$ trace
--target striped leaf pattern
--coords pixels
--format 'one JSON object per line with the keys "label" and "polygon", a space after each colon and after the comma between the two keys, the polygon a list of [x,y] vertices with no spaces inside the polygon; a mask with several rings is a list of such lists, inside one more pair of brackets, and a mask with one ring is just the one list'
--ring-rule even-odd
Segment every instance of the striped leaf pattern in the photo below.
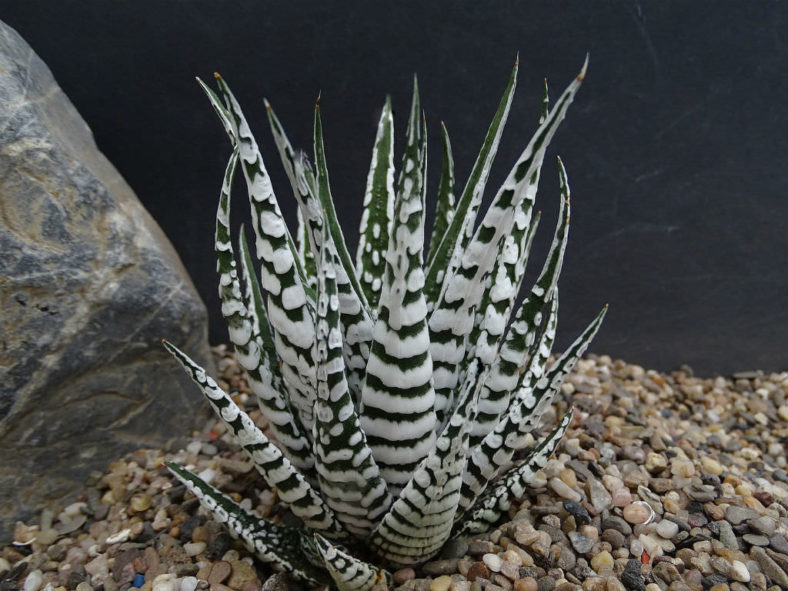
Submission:
{"label": "striped leaf pattern", "polygon": [[242,276],[246,287],[246,297],[242,298],[235,256],[230,237],[229,217],[232,182],[238,160],[238,151],[235,149],[228,164],[221,190],[216,222],[215,246],[219,279],[219,293],[222,304],[222,312],[227,324],[230,341],[234,346],[237,359],[246,372],[250,388],[257,398],[270,423],[271,429],[288,459],[308,477],[313,477],[314,460],[308,441],[302,434],[282,394],[282,382],[258,284],[242,230],[240,236]]}
{"label": "striped leaf pattern", "polygon": [[509,508],[513,500],[522,497],[526,489],[538,470],[543,468],[563,437],[573,418],[573,410],[570,410],[562,419],[557,427],[543,439],[541,443],[530,453],[524,462],[512,468],[501,478],[496,486],[491,488],[482,496],[476,502],[468,513],[460,515],[453,532],[456,537],[485,531],[496,523]]}
{"label": "striped leaf pattern", "polygon": [[247,511],[215,488],[176,463],[167,461],[166,466],[209,511],[217,522],[225,524],[233,537],[240,538],[249,551],[278,571],[285,572],[314,585],[323,585],[327,583],[326,573],[305,558],[305,548],[311,544],[307,531],[263,521],[260,517]]}
{"label": "striped leaf pattern", "polygon": [[382,279],[385,269],[385,254],[388,248],[389,233],[393,217],[394,195],[394,167],[393,156],[394,148],[393,117],[390,97],[387,97],[378,125],[366,187],[359,233],[359,240],[356,257],[356,267],[360,283],[372,308],[376,310],[382,287]]}
{"label": "striped leaf pattern", "polygon": [[336,282],[336,269],[340,263],[329,245],[332,239],[325,226],[318,273],[317,312],[317,394],[314,437],[317,468],[322,492],[327,502],[348,531],[359,537],[365,537],[374,529],[376,521],[391,505],[391,496],[375,462],[358,418],[345,376],[339,309],[339,300]]}
{"label": "striped leaf pattern", "polygon": [[[392,106],[388,98],[380,116],[366,186],[358,249],[353,260],[345,244],[331,193],[319,104],[314,113],[314,164],[294,150],[269,102],[264,102],[273,138],[299,208],[296,241],[285,224],[257,143],[233,94],[218,75],[219,94],[200,83],[234,147],[220,192],[216,226],[216,250],[222,308],[234,347],[277,443],[271,442],[198,365],[169,343],[164,344],[185,368],[271,487],[303,523],[305,530],[261,521],[183,467],[169,466],[210,511],[264,560],[312,585],[332,580],[339,591],[366,591],[391,577],[382,567],[416,566],[436,555],[451,536],[481,531],[495,524],[554,452],[571,421],[571,412],[520,462],[527,441],[601,324],[604,310],[560,357],[550,364],[558,318],[558,281],[568,236],[570,192],[563,165],[559,159],[560,208],[552,243],[537,280],[516,308],[538,219],[533,208],[545,151],[582,82],[586,66],[550,109],[545,85],[539,127],[478,224],[477,215],[514,93],[518,67],[516,63],[465,187],[456,200],[454,164],[448,134],[442,125],[443,162],[427,262],[424,258],[427,157],[427,132],[415,79],[405,147],[395,187]],[[233,249],[229,213],[233,176],[240,167],[246,182],[252,214],[257,262],[240,229],[238,259]],[[375,566],[352,556],[356,552],[381,560]]]}
{"label": "striped leaf pattern", "polygon": [[362,427],[384,477],[393,493],[398,492],[409,480],[419,463],[435,444],[435,414],[426,302],[422,290],[424,279],[422,263],[423,233],[423,160],[427,157],[423,146],[418,90],[415,84],[408,133],[408,144],[405,151],[396,200],[377,319],[363,387],[360,411]]}

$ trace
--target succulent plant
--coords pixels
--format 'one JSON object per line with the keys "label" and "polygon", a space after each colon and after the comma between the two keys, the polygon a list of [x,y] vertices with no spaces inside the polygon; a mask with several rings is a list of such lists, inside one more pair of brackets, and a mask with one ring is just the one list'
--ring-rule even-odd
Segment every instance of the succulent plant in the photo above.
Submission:
{"label": "succulent plant", "polygon": [[[552,454],[572,420],[571,410],[541,439],[530,435],[601,324],[604,309],[562,355],[550,362],[557,321],[559,276],[568,233],[570,198],[566,173],[559,158],[560,207],[552,244],[540,273],[520,305],[516,305],[538,216],[533,208],[544,152],[583,80],[586,65],[550,108],[546,87],[538,129],[478,223],[477,214],[515,89],[516,63],[463,192],[456,198],[452,153],[447,130],[442,127],[443,161],[434,225],[425,262],[426,127],[415,82],[402,164],[395,187],[392,107],[388,98],[378,124],[367,183],[357,254],[351,257],[336,216],[327,172],[319,104],[314,113],[314,164],[293,149],[269,103],[266,107],[275,142],[298,204],[299,227],[294,239],[285,224],[260,152],[243,112],[224,80],[217,75],[219,94],[200,82],[234,146],[221,189],[216,225],[216,249],[222,310],[236,354],[270,427],[270,440],[201,367],[168,342],[164,345],[184,366],[264,478],[303,525],[296,527],[268,521],[256,516],[183,467],[169,462],[168,467],[222,523],[262,560],[311,584],[333,581],[340,590],[364,591],[389,576],[384,567],[416,566],[434,556],[450,538],[486,530],[502,516]],[[246,177],[260,277],[241,226],[237,258],[230,238],[230,190],[238,167]]]}

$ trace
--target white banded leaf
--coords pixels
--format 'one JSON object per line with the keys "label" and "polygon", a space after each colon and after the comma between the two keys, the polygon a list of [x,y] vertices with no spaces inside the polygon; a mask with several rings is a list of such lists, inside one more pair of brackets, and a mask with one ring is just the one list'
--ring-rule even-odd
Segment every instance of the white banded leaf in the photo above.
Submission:
{"label": "white banded leaf", "polygon": [[428,267],[436,255],[441,240],[448,230],[455,213],[455,183],[454,162],[448,132],[445,125],[442,121],[441,126],[443,145],[443,161],[433,227],[429,245],[427,263]]}
{"label": "white banded leaf", "polygon": [[[570,192],[565,169],[559,157],[559,183],[561,198],[553,240],[540,274],[530,292],[520,307],[505,339],[502,344],[503,331],[510,319],[515,296],[519,291],[536,223],[530,223],[530,211],[533,197],[526,197],[515,211],[514,222],[511,232],[504,238],[502,251],[496,260],[490,277],[494,277],[495,287],[487,290],[482,294],[481,309],[484,318],[481,324],[477,324],[471,334],[476,343],[475,354],[486,362],[492,364],[490,378],[483,388],[480,399],[480,413],[471,439],[475,443],[488,432],[508,406],[509,395],[528,361],[529,354],[542,321],[542,314],[547,302],[551,299],[559,277],[568,237],[570,214]],[[535,197],[539,173],[538,169],[526,191]]]}
{"label": "white banded leaf", "polygon": [[328,571],[337,587],[338,591],[369,591],[378,583],[389,586],[393,583],[393,578],[387,571],[355,558],[339,547],[331,543],[319,534],[315,534],[316,545],[324,560]]}
{"label": "white banded leaf", "polygon": [[242,225],[239,232],[239,243],[241,271],[245,288],[245,299],[258,356],[256,367],[250,350],[247,366],[239,359],[246,372],[250,388],[256,396],[261,410],[269,421],[269,427],[288,458],[311,483],[315,483],[314,461],[309,440],[304,436],[304,429],[297,414],[283,394],[286,390],[280,370],[280,364],[277,354],[258,280],[254,270],[252,257]]}
{"label": "white banded leaf", "polygon": [[219,388],[214,380],[208,376],[202,368],[176,347],[164,340],[163,345],[179,362],[198,386],[216,413],[224,422],[236,440],[269,485],[276,488],[281,499],[289,505],[294,514],[298,517],[310,528],[323,531],[329,536],[341,538],[347,535],[319,494],[284,456],[277,446],[272,443],[255,424],[249,416],[233,402],[229,395]]}
{"label": "white banded leaf", "polygon": [[431,247],[435,253],[431,258],[425,280],[425,293],[430,307],[436,302],[441,291],[441,287],[459,263],[459,258],[471,238],[478,210],[506,121],[514,94],[519,63],[519,57],[515,63],[506,88],[497,108],[467,182],[457,204],[455,213],[447,229],[436,248]]}
{"label": "white banded leaf", "polygon": [[510,469],[498,482],[494,487],[490,487],[476,502],[468,512],[459,512],[455,520],[454,536],[460,536],[467,535],[486,531],[498,521],[505,512],[509,510],[513,500],[522,498],[527,488],[537,471],[545,466],[549,458],[558,446],[573,418],[573,408],[562,419],[557,427],[544,438],[522,463]]}
{"label": "white banded leaf", "polygon": [[[530,381],[520,384],[518,390],[512,395],[509,411],[471,452],[463,482],[461,505],[467,507],[493,482],[499,478],[502,472],[510,466],[512,458],[525,444],[526,436],[538,425],[545,410],[551,405],[565,378],[582,355],[600,327],[606,311],[606,306],[542,377],[535,376],[534,363],[525,374]],[[555,328],[555,315],[543,333],[544,345],[553,342]]]}
{"label": "white banded leaf", "polygon": [[282,446],[284,454],[309,477],[314,461],[311,455],[308,442],[302,435],[281,393],[282,387],[278,364],[271,343],[269,347],[265,347],[261,333],[270,331],[267,324],[261,325],[260,319],[266,320],[263,302],[241,229],[241,266],[246,288],[245,298],[242,297],[235,256],[230,237],[230,216],[231,187],[238,160],[237,148],[232,154],[226,170],[221,190],[216,219],[215,247],[219,277],[219,293],[222,304],[221,311],[227,323],[230,341],[234,345],[237,360],[246,372],[250,388],[257,397],[269,420],[273,432]]}
{"label": "white banded leaf", "polygon": [[422,144],[418,91],[414,82],[414,93],[408,129],[408,141],[399,180],[392,229],[386,254],[384,279],[362,393],[360,412],[361,424],[382,474],[394,495],[407,483],[416,468],[434,445],[435,432],[434,392],[432,386],[432,362],[430,357],[426,302],[422,290],[424,279],[422,262],[424,210],[423,205],[423,161],[426,157],[426,150],[419,149]]}
{"label": "white banded leaf", "polygon": [[281,212],[259,149],[239,104],[222,78],[217,75],[217,81],[227,106],[235,130],[241,163],[248,189],[258,258],[261,262],[260,284],[267,294],[268,317],[272,328],[277,351],[282,362],[281,372],[288,392],[302,423],[309,433],[313,424],[312,407],[314,400],[314,322],[312,305],[305,290],[305,278],[294,243]]}
{"label": "white banded leaf", "polygon": [[389,508],[391,501],[386,485],[373,458],[358,418],[345,376],[342,348],[343,342],[340,321],[338,292],[336,282],[336,269],[340,264],[333,250],[328,247],[332,240],[325,226],[318,270],[317,313],[317,342],[318,362],[316,370],[317,384],[314,436],[314,450],[321,491],[328,504],[348,531],[362,539],[371,533],[382,514]]}
{"label": "white banded leaf", "polygon": [[313,585],[324,585],[328,583],[326,573],[312,564],[304,555],[304,548],[310,541],[306,532],[296,528],[275,524],[247,511],[232,500],[188,470],[174,462],[166,462],[167,468],[175,475],[212,515],[217,522],[225,525],[233,537],[240,538],[248,550],[265,563],[270,565],[279,572],[284,572],[298,580],[304,581]]}
{"label": "white banded leaf", "polygon": [[497,255],[500,241],[511,231],[514,219],[514,211],[521,206],[526,207],[530,216],[535,192],[534,180],[543,160],[546,148],[579,88],[585,74],[585,63],[580,73],[564,92],[544,122],[539,128],[518,160],[488,209],[468,246],[463,252],[460,264],[455,271],[442,285],[440,297],[430,317],[431,350],[435,366],[435,388],[438,405],[450,399],[452,389],[456,387],[468,337],[473,327],[475,311],[481,300],[484,290],[484,278],[491,270]]}
{"label": "white banded leaf", "polygon": [[[325,220],[324,207],[319,197],[321,191],[325,192],[327,200],[331,200],[322,141],[322,127],[317,109],[315,116],[315,148],[318,155],[318,179],[304,155],[295,153],[271,105],[266,100],[266,106],[271,129],[284,166],[291,180],[310,250],[315,254],[321,247]],[[345,331],[344,352],[348,382],[357,404],[360,397],[360,391],[372,336],[372,319],[366,303],[357,293],[358,283],[348,254],[347,265],[343,263],[337,270],[337,283],[339,291],[341,316]],[[333,241],[331,248],[337,248]],[[334,218],[334,226],[339,226]],[[329,230],[333,226],[329,221]]]}
{"label": "white banded leaf", "polygon": [[393,116],[390,97],[387,97],[378,124],[367,181],[359,232],[359,240],[356,256],[356,269],[360,283],[366,295],[371,311],[377,309],[385,268],[385,253],[388,246],[389,234],[392,221],[395,194],[394,187],[394,169]]}
{"label": "white banded leaf", "polygon": [[468,434],[475,410],[478,392],[476,374],[479,365],[475,362],[469,369],[469,375],[455,411],[438,439],[434,448],[424,459],[400,495],[371,536],[370,543],[375,552],[396,566],[413,566],[421,563],[436,554],[449,538],[458,504],[465,460],[468,449]]}

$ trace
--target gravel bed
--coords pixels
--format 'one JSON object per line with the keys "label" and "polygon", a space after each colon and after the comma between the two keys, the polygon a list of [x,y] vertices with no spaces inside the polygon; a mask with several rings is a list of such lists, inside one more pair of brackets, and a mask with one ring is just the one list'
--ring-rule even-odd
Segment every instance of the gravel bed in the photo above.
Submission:
{"label": "gravel bed", "polygon": [[[440,556],[417,569],[394,571],[395,591],[726,591],[788,589],[788,479],[785,444],[788,440],[788,372],[766,375],[757,372],[707,379],[694,377],[689,367],[666,375],[604,356],[591,356],[579,363],[543,424],[547,427],[573,404],[577,416],[555,458],[542,470],[525,498],[511,510],[507,521],[487,535],[449,541]],[[0,591],[286,591],[302,587],[256,561],[199,507],[198,502],[170,477],[162,461],[171,459],[194,468],[202,477],[262,515],[285,520],[289,517],[217,420],[195,434],[186,449],[170,455],[146,448],[111,464],[106,473],[92,475],[78,501],[57,511],[43,511],[35,522],[16,524],[13,543],[0,551]],[[254,406],[245,381],[233,357],[222,346],[214,349],[224,385],[263,429],[267,423]]]}

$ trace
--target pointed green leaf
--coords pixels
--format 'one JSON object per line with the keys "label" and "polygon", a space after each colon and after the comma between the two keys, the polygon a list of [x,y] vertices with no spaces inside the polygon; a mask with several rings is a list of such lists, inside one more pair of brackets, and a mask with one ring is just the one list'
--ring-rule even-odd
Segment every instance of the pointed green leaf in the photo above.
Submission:
{"label": "pointed green leaf", "polygon": [[355,558],[340,548],[332,544],[319,534],[315,534],[317,546],[324,559],[327,568],[337,587],[338,591],[369,591],[378,583],[388,586],[392,585],[393,581],[391,574],[384,570]]}
{"label": "pointed green leaf", "polygon": [[435,366],[436,409],[440,417],[458,381],[460,368],[475,317],[475,311],[481,301],[485,284],[484,278],[491,270],[498,253],[500,241],[511,232],[515,211],[526,203],[529,217],[536,190],[533,182],[542,162],[547,145],[563,119],[568,107],[581,84],[585,71],[585,64],[583,70],[564,92],[554,108],[531,140],[488,209],[472,240],[462,254],[461,261],[455,272],[442,285],[440,297],[430,317],[431,350]]}
{"label": "pointed green leaf", "polygon": [[[337,269],[337,283],[340,294],[340,309],[345,339],[345,347],[344,352],[348,382],[355,400],[359,400],[364,371],[369,353],[373,325],[369,310],[355,292],[345,265]],[[321,246],[324,221],[323,208],[318,197],[318,182],[304,155],[296,156],[284,131],[270,104],[266,100],[266,105],[272,132],[286,170],[292,176],[291,180],[303,219],[306,233],[312,252],[317,252]]]}
{"label": "pointed green leaf", "polygon": [[241,163],[248,186],[258,258],[262,260],[261,285],[266,292],[268,311],[277,351],[282,362],[281,372],[291,400],[303,425],[310,432],[313,423],[314,383],[314,329],[313,306],[305,289],[305,279],[294,243],[283,218],[259,149],[240,106],[222,77],[216,79],[226,102],[237,137]]}
{"label": "pointed green leaf", "polygon": [[234,146],[237,142],[237,139],[234,126],[229,113],[219,98],[210,87],[208,87],[198,76],[196,80],[206,95],[220,120],[225,131],[233,144]]}
{"label": "pointed green leaf", "polygon": [[302,210],[299,206],[297,210],[297,234],[296,236],[298,257],[305,272],[307,279],[307,286],[313,293],[316,289],[316,268],[315,257],[310,244]]}
{"label": "pointed green leaf", "polygon": [[331,192],[326,161],[319,104],[319,100],[315,105],[314,124],[314,139],[315,161],[317,176],[317,194],[323,210],[324,221],[328,226],[334,246],[356,296],[364,309],[369,308],[364,292],[359,283],[353,263],[349,254],[341,227],[338,221]]}
{"label": "pointed green leaf", "polygon": [[360,409],[361,423],[374,456],[393,495],[407,483],[419,463],[434,445],[435,433],[434,392],[432,386],[432,368],[426,319],[427,309],[422,290],[424,275],[422,265],[423,240],[422,163],[426,156],[420,149],[421,143],[417,87],[414,83],[414,95],[408,132],[409,141],[405,151],[395,204],[394,220],[386,256],[386,269],[363,389]]}
{"label": "pointed green leaf", "polygon": [[454,536],[462,536],[486,531],[492,527],[511,506],[513,500],[522,498],[526,489],[539,469],[543,468],[563,437],[573,418],[573,410],[570,410],[562,419],[558,426],[546,437],[541,442],[523,463],[509,470],[501,479],[496,486],[490,488],[481,496],[468,513],[459,512],[455,520]]}
{"label": "pointed green leaf", "polygon": [[478,209],[481,203],[485,187],[508,115],[516,85],[516,79],[519,63],[519,57],[511,73],[508,83],[489,128],[468,180],[457,204],[456,211],[430,262],[425,279],[425,295],[430,305],[437,301],[442,285],[453,273],[472,235]]}
{"label": "pointed green leaf", "polygon": [[343,537],[347,535],[328,506],[326,506],[319,494],[291,464],[278,448],[265,436],[248,415],[235,404],[227,393],[221,390],[213,379],[206,375],[204,369],[195,363],[180,350],[164,340],[164,347],[177,359],[199,387],[217,414],[222,419],[269,486],[277,488],[280,498],[288,504],[295,515],[301,519],[310,528],[323,531],[332,536]]}
{"label": "pointed green leaf", "polygon": [[393,118],[390,97],[387,97],[378,125],[367,182],[360,228],[360,235],[356,258],[356,267],[360,283],[364,290],[371,309],[377,309],[385,268],[385,255],[388,244],[390,227],[392,222],[394,205]]}
{"label": "pointed green leaf", "polygon": [[[257,280],[253,275],[248,250],[242,241],[242,266],[247,295],[246,304],[242,298],[241,288],[231,241],[229,220],[232,183],[238,160],[237,148],[230,158],[222,186],[216,220],[215,247],[219,277],[219,293],[222,304],[222,313],[227,323],[230,340],[235,349],[237,359],[247,374],[249,385],[266,411],[272,429],[288,458],[308,476],[314,463],[308,443],[294,423],[290,410],[281,397],[282,385],[276,358],[270,359],[271,350],[262,346],[260,317],[264,310]],[[267,358],[266,368],[274,370],[261,375],[261,363]],[[266,323],[265,332],[269,331]]]}
{"label": "pointed green leaf", "polygon": [[442,172],[439,185],[439,190],[434,223],[427,260],[427,266],[431,263],[435,256],[441,239],[445,235],[454,216],[455,211],[454,176],[454,164],[449,136],[445,125],[441,122],[443,145],[443,159]]}
{"label": "pointed green leaf", "polygon": [[328,247],[332,240],[325,226],[318,270],[317,312],[317,349],[318,353],[316,417],[313,437],[318,475],[323,496],[347,530],[362,539],[372,532],[380,517],[390,506],[391,498],[367,444],[365,434],[360,425],[346,379],[342,350],[343,342],[340,323],[339,298],[336,280],[336,269],[340,264],[333,249]]}
{"label": "pointed green leaf", "polygon": [[213,516],[217,522],[225,524],[233,537],[240,538],[249,551],[253,553],[263,562],[271,565],[274,569],[292,576],[296,579],[315,585],[326,585],[328,577],[325,572],[317,568],[305,558],[303,548],[308,542],[308,534],[302,530],[275,524],[247,511],[221,492],[175,462],[167,462],[166,466],[187,488]]}

